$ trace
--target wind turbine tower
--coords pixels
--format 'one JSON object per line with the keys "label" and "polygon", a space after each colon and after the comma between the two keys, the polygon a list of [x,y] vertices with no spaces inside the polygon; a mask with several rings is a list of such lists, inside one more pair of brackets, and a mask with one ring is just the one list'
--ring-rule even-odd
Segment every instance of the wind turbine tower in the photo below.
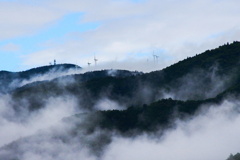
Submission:
{"label": "wind turbine tower", "polygon": [[90,62],[87,63],[88,65],[89,68],[91,64]]}
{"label": "wind turbine tower", "polygon": [[153,57],[154,63],[158,63],[158,60],[159,56],[155,54],[154,50],[152,56],[153,54]]}
{"label": "wind turbine tower", "polygon": [[95,65],[96,67],[98,59],[96,59],[95,55],[94,57]]}
{"label": "wind turbine tower", "polygon": [[155,55],[156,61],[158,64],[158,60],[159,56]]}
{"label": "wind turbine tower", "polygon": [[155,58],[156,58],[153,50],[153,59],[155,63]]}

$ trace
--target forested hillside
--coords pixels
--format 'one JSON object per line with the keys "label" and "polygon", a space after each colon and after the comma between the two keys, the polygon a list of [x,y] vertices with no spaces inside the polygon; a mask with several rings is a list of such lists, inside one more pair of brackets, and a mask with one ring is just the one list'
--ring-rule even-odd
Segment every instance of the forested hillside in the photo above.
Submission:
{"label": "forested hillside", "polygon": [[[206,152],[214,147],[207,149],[208,141],[209,137],[209,145],[221,143],[221,139],[228,144],[232,144],[236,129],[238,125],[240,105],[239,99],[240,87],[240,42],[232,42],[186,59],[161,70],[148,73],[134,72],[123,70],[108,70],[94,71],[83,73],[70,71],[81,68],[77,66],[69,64],[36,68],[27,71],[14,73],[5,71],[0,71],[0,87],[3,95],[0,102],[6,106],[5,110],[0,114],[5,126],[18,126],[20,133],[14,140],[6,140],[0,150],[0,159],[9,160],[24,160],[25,155],[43,153],[40,158],[47,158],[58,159],[60,151],[65,156],[69,154],[77,156],[87,149],[93,159],[104,159],[111,147],[134,145],[143,139],[150,146],[160,145],[171,146],[173,153],[180,154],[174,146],[181,146],[182,140],[193,143],[193,148],[198,145]],[[65,72],[69,74],[58,74],[53,78],[31,81],[31,78],[40,75],[50,75],[59,72]],[[232,151],[225,144],[223,148],[216,146],[221,151],[224,160]],[[239,160],[239,154],[229,156],[228,160]],[[11,87],[14,82],[23,84]],[[207,140],[205,144],[201,146],[205,136]],[[84,152],[85,159],[90,157]],[[26,84],[21,83],[25,80],[28,80]],[[220,139],[215,132],[222,136]],[[55,120],[59,116],[62,120]],[[55,146],[62,146],[57,150]],[[51,122],[62,123],[57,125]]]}

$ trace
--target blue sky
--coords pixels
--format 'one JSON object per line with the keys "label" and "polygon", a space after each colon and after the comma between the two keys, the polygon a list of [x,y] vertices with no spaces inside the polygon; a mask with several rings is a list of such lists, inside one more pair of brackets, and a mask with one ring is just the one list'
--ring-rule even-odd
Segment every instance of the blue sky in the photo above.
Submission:
{"label": "blue sky", "polygon": [[[85,23],[81,24],[80,21],[84,13],[72,13],[63,16],[57,21],[46,27],[43,27],[40,31],[31,34],[8,39],[0,41],[0,46],[2,46],[1,53],[3,55],[1,59],[0,68],[5,68],[8,70],[13,70],[17,71],[19,65],[20,67],[21,63],[21,56],[30,54],[39,50],[42,50],[46,48],[43,44],[48,41],[54,41],[60,44],[64,43],[68,34],[68,33],[77,32],[85,32],[89,30],[95,29],[101,24],[96,22],[94,23]],[[9,44],[13,44],[19,47],[18,48],[17,50],[8,50],[3,47]]]}
{"label": "blue sky", "polygon": [[[176,0],[171,1],[165,0],[160,1],[156,0],[105,0],[101,1],[93,0],[86,1],[80,0],[44,0],[40,1],[36,0],[0,0],[0,52],[1,56],[0,63],[0,70],[19,71],[48,64],[55,59],[60,63],[75,63],[83,67],[87,67],[87,62],[93,62],[94,54],[99,60],[99,68],[113,68],[113,62],[119,64],[114,67],[125,69],[149,71],[163,68],[177,61],[204,51],[204,50],[214,48],[227,42],[231,42],[239,39],[240,33],[240,22],[238,17],[240,10],[240,2],[233,0],[224,0],[220,1],[212,0],[195,0],[197,1],[186,0],[180,2]],[[157,66],[152,64],[153,60],[152,56],[153,52],[161,57],[160,62]]]}

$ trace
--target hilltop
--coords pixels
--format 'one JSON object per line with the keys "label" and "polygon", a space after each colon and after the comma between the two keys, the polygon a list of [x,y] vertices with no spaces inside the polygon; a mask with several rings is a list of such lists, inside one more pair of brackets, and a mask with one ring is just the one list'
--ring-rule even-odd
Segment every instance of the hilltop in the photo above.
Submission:
{"label": "hilltop", "polygon": [[[234,42],[234,43],[221,46],[220,47],[186,59],[166,68],[165,69],[144,74],[136,74],[125,71],[125,74],[113,75],[108,73],[115,73],[112,71],[95,71],[83,74],[68,76],[63,78],[59,77],[58,79],[20,87],[13,91],[13,94],[16,99],[26,99],[31,103],[34,98],[25,96],[30,94],[34,91],[34,96],[43,98],[54,96],[60,96],[66,93],[81,98],[81,105],[87,108],[92,108],[96,102],[104,96],[123,105],[139,105],[148,104],[161,99],[168,98],[179,100],[203,100],[216,97],[216,96],[230,92],[238,91],[240,78],[239,74],[240,68],[239,62],[240,56],[240,42]],[[64,87],[58,84],[64,80]]]}
{"label": "hilltop", "polygon": [[[83,74],[74,74],[59,76],[53,79],[34,82],[14,88],[7,92],[11,96],[12,100],[10,104],[14,111],[14,120],[28,121],[30,117],[42,111],[47,110],[50,102],[52,108],[62,109],[61,103],[74,99],[74,105],[79,112],[70,115],[62,119],[62,123],[68,126],[64,131],[55,132],[55,129],[49,136],[47,131],[39,135],[35,135],[18,140],[7,145],[1,148],[14,158],[19,157],[25,154],[21,147],[26,143],[31,144],[41,143],[36,137],[44,137],[42,141],[55,140],[60,141],[65,145],[74,144],[86,146],[94,155],[101,158],[107,146],[113,142],[115,137],[133,138],[146,134],[150,136],[161,138],[166,132],[178,128],[178,122],[186,123],[193,120],[197,117],[199,119],[213,110],[222,107],[223,102],[228,101],[234,104],[236,111],[233,117],[239,112],[239,107],[237,101],[240,91],[240,41],[226,44],[214,49],[206,51],[193,57],[187,58],[161,70],[148,73],[136,72],[132,72],[124,70],[107,70],[87,72]],[[34,75],[50,73],[76,68],[74,64],[62,69],[57,69],[52,66],[38,68],[16,73],[1,72],[0,76],[2,84],[19,79],[30,79]],[[71,107],[72,103],[64,103],[67,107]],[[230,159],[236,159],[237,155],[228,157]],[[51,102],[57,98],[56,104]],[[8,76],[10,74],[15,76]]]}
{"label": "hilltop", "polygon": [[43,66],[30,69],[25,71],[15,72],[4,71],[0,71],[0,92],[5,92],[14,89],[15,87],[13,83],[19,83],[22,81],[27,81],[36,77],[42,76],[46,74],[53,74],[61,72],[61,73],[66,72],[67,72],[70,70],[79,70],[82,68],[78,66],[73,64],[59,64],[55,65]]}

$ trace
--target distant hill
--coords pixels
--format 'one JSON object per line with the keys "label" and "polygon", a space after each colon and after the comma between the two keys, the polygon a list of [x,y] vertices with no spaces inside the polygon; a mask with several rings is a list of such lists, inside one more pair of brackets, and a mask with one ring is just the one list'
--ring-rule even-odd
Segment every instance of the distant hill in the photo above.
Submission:
{"label": "distant hill", "polygon": [[24,79],[31,78],[33,75],[42,74],[48,73],[49,71],[56,70],[56,71],[58,70],[63,71],[71,69],[80,69],[82,68],[78,66],[73,64],[56,64],[57,65],[40,66],[42,67],[33,68],[25,71],[17,72],[1,71],[0,72],[0,76],[2,77],[6,77],[7,79],[7,77],[12,75],[16,75],[15,77],[13,76],[11,77],[16,78],[20,78]]}
{"label": "distant hill", "polygon": [[230,155],[230,157],[226,160],[240,160],[240,153],[238,153],[234,155]]}
{"label": "distant hill", "polygon": [[[108,79],[102,83],[93,81],[87,83],[86,86],[89,86],[90,90],[94,93],[94,90],[103,90],[111,86],[113,88],[117,88],[118,92],[114,90],[112,94],[116,93],[122,95],[126,94],[127,96],[131,95],[135,95],[137,90],[144,90],[144,88],[151,90],[148,96],[151,97],[149,102],[163,98],[161,94],[167,94],[172,95],[172,98],[180,99],[184,100],[193,99],[203,99],[212,98],[216,96],[231,86],[237,85],[239,81],[239,75],[240,67],[239,63],[240,57],[240,42],[235,42],[233,43],[224,45],[212,50],[209,50],[201,54],[195,56],[191,58],[186,59],[168,67],[162,70],[148,73],[134,77],[122,79]],[[96,82],[99,84],[95,86]],[[222,84],[218,83],[222,81]],[[222,85],[221,87],[218,85]],[[185,92],[181,91],[185,90]]]}
{"label": "distant hill", "polygon": [[52,65],[39,67],[27,70],[26,71],[16,72],[0,71],[0,91],[7,91],[12,87],[11,84],[15,81],[19,82],[24,80],[28,80],[36,76],[44,75],[45,74],[50,73],[54,74],[56,72],[65,72],[69,70],[76,69],[80,69],[82,68],[78,66],[73,64],[59,64],[55,65]]}
{"label": "distant hill", "polygon": [[[152,103],[148,105],[136,106],[132,106],[125,110],[114,110],[100,111],[83,116],[83,114],[79,114],[63,119],[70,124],[77,121],[81,122],[77,128],[82,128],[79,126],[84,125],[84,126],[92,119],[96,116],[100,117],[93,125],[87,128],[89,130],[97,130],[97,128],[101,128],[105,130],[114,131],[127,136],[134,134],[136,135],[148,132],[153,132],[158,131],[160,127],[162,130],[174,127],[174,123],[173,123],[175,119],[180,119],[182,120],[191,118],[196,115],[200,108],[205,110],[209,109],[208,108],[207,104],[217,104],[221,103],[221,99],[215,98],[211,99],[196,101],[182,101],[170,99],[163,99]],[[85,117],[85,120],[83,122],[82,117]],[[206,105],[204,109],[203,105]]]}
{"label": "distant hill", "polygon": [[[67,95],[77,97],[79,100],[79,104],[85,108],[91,109],[98,99],[98,95],[100,91],[96,90],[92,92],[88,90],[92,87],[95,87],[95,85],[101,85],[101,82],[108,83],[109,80],[116,79],[122,80],[126,78],[130,78],[130,79],[143,74],[142,72],[138,72],[134,71],[134,72],[123,70],[103,70],[99,71],[93,71],[80,74],[65,76],[48,81],[41,81],[25,85],[14,90],[10,93],[12,94],[17,106],[21,106],[21,102],[24,98],[24,103],[27,101],[29,105],[28,107],[31,109],[41,108],[44,104],[42,99],[46,99],[52,97],[59,96],[63,96]],[[86,85],[90,82],[98,82],[93,85],[89,86]],[[107,92],[107,88],[105,91]],[[96,95],[93,94],[96,93]],[[35,94],[30,94],[33,93]]]}
{"label": "distant hill", "polygon": [[[145,110],[146,106],[153,109],[151,112],[156,113],[156,116],[167,115],[160,121],[167,121],[169,113],[160,113],[164,110],[159,106],[169,106],[168,109],[172,108],[172,110],[176,109],[176,105],[191,106],[187,104],[192,103],[192,108],[187,108],[181,113],[190,115],[195,113],[200,105],[207,102],[212,102],[216,103],[220,101],[229,94],[236,94],[240,93],[240,67],[239,63],[240,57],[240,43],[236,42],[220,46],[220,47],[186,59],[175,64],[160,71],[156,71],[144,74],[139,72],[133,72],[117,70],[107,70],[90,72],[57,78],[51,81],[45,81],[31,84],[18,88],[12,92],[13,97],[15,100],[15,109],[27,102],[29,110],[39,109],[45,105],[45,98],[68,95],[76,97],[79,100],[78,105],[84,108],[92,110],[95,105],[101,98],[106,97],[130,108],[124,111],[107,111],[103,113],[107,123],[103,122],[104,126],[117,127],[119,123],[126,123],[120,120],[122,114],[125,119],[127,115],[132,116],[134,115],[138,117],[140,113],[145,113],[150,110]],[[135,120],[135,127],[131,126],[130,128],[137,128],[139,122],[137,118]],[[121,130],[128,130],[128,124],[126,124],[126,128]],[[160,99],[171,98],[169,101]],[[119,116],[114,116],[108,120],[111,116],[115,114]],[[156,124],[163,123],[157,120]],[[161,108],[159,112],[157,105]],[[150,127],[149,121],[146,125]]]}
{"label": "distant hill", "polygon": [[[240,42],[233,42],[205,52],[181,61],[159,71],[155,71],[148,73],[136,72],[132,72],[124,70],[110,70],[94,71],[81,74],[75,74],[59,77],[51,80],[43,81],[38,81],[15,88],[7,92],[12,96],[13,101],[11,104],[18,114],[25,113],[33,113],[45,107],[50,98],[75,97],[78,108],[86,112],[77,114],[62,119],[67,125],[72,127],[69,131],[64,133],[69,135],[84,143],[94,151],[99,151],[99,156],[104,149],[104,146],[108,145],[112,140],[110,135],[120,135],[124,137],[135,136],[147,133],[151,134],[157,132],[159,135],[167,129],[176,127],[175,120],[186,120],[191,119],[198,114],[199,109],[207,111],[209,104],[217,106],[227,97],[230,95],[238,97],[240,92]],[[35,75],[43,74],[58,70],[62,70],[76,68],[76,66],[72,65],[63,69],[59,66],[60,69],[53,68],[57,66],[49,66],[45,68],[39,68],[17,73],[13,73],[2,71],[0,75],[2,84],[12,82],[16,79],[28,79]],[[31,143],[32,136],[17,141],[5,146],[3,150],[7,150],[9,155],[14,155],[16,149],[21,156],[21,144],[23,141]],[[100,111],[96,108],[100,101],[106,99],[111,102],[110,105],[116,104],[126,109],[116,109]],[[63,135],[52,136],[62,142],[68,141]],[[231,155],[228,160],[238,160],[239,154],[235,156]]]}
{"label": "distant hill", "polygon": [[[54,96],[59,96],[67,94],[81,98],[81,105],[90,108],[102,97],[106,97],[123,105],[141,105],[150,103],[165,98],[170,98],[178,100],[201,100],[213,98],[220,94],[225,95],[231,92],[240,91],[239,83],[240,81],[240,67],[239,63],[240,57],[240,42],[235,42],[231,44],[226,44],[220,47],[186,59],[159,71],[156,71],[144,74],[136,74],[125,71],[113,76],[114,70],[110,70],[105,72],[101,71],[90,72],[85,74],[69,76],[45,82],[31,84],[17,89],[13,91],[13,94],[16,99],[22,99],[24,98],[31,103],[35,98],[26,96],[27,95],[31,95],[44,98]],[[64,80],[64,87],[60,82]],[[36,105],[32,108],[38,108]]]}

